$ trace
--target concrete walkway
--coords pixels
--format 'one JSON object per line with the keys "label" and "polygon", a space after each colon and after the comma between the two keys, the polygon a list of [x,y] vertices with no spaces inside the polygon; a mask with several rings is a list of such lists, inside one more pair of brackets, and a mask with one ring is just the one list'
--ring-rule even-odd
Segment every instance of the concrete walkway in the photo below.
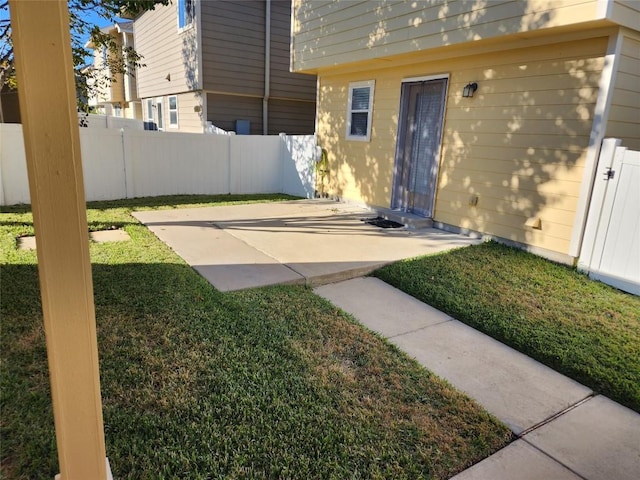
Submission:
{"label": "concrete walkway", "polygon": [[389,262],[475,243],[468,238],[432,229],[382,229],[364,224],[361,219],[376,215],[364,209],[328,201],[294,201],[288,202],[191,209],[139,212],[133,214],[216,287],[224,291],[281,283],[305,283],[317,286],[315,291],[355,317],[368,328],[381,334],[429,369],[472,397],[511,428],[519,438],[504,449],[456,476],[455,480],[636,480],[640,477],[640,415],[602,396],[594,395],[591,390],[375,278],[357,278]]}
{"label": "concrete walkway", "polygon": [[543,480],[547,479],[570,480],[637,480],[640,476],[640,415],[600,395],[595,396],[591,390],[375,278],[358,278],[315,288],[315,292],[352,315],[368,328],[380,334],[416,359],[424,366],[468,394],[511,428],[519,439],[494,455],[456,476],[454,480]]}

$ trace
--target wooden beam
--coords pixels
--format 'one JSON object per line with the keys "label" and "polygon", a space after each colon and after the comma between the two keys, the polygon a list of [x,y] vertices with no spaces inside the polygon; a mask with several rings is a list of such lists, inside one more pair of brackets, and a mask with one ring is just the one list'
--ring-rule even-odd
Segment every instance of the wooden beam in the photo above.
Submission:
{"label": "wooden beam", "polygon": [[76,101],[76,97],[69,27],[69,12],[65,1],[30,1],[10,0],[10,12],[31,199],[36,237],[39,275],[61,480],[103,480],[107,478],[93,293]]}

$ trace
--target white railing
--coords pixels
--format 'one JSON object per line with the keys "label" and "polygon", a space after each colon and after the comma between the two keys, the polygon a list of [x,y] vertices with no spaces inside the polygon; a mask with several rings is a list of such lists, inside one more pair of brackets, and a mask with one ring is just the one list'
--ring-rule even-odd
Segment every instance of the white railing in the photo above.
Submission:
{"label": "white railing", "polygon": [[206,123],[206,127],[204,133],[214,134],[221,135],[235,135],[235,132],[231,131],[227,131],[212,124],[212,122],[208,121]]}
{"label": "white railing", "polygon": [[[283,193],[309,198],[313,198],[315,179],[314,159],[316,142],[314,136],[258,136],[212,135],[114,129],[80,128],[80,137],[86,197],[87,201],[120,199],[149,196],[184,194],[222,194]],[[0,205],[30,203],[26,164],[21,125],[0,123]]]}

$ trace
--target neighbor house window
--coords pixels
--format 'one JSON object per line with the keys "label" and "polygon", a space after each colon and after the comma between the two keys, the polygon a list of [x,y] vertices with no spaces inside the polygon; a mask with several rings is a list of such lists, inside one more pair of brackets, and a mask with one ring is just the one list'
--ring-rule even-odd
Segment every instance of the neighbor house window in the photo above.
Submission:
{"label": "neighbor house window", "polygon": [[348,110],[346,138],[350,140],[355,140],[368,141],[370,138],[374,90],[374,80],[363,82],[357,82],[349,84]]}
{"label": "neighbor house window", "polygon": [[122,115],[122,109],[121,105],[117,104],[114,104],[114,112],[113,116],[117,117],[121,117]]}
{"label": "neighbor house window", "polygon": [[163,97],[161,97],[156,99],[156,103],[157,123],[157,128],[160,132],[164,130],[164,112],[163,105],[164,101]]}
{"label": "neighbor house window", "polygon": [[170,127],[178,128],[178,117],[177,100],[177,96],[169,96],[168,99],[169,124],[169,128]]}
{"label": "neighbor house window", "polygon": [[153,122],[154,118],[153,104],[153,100],[152,99],[148,99],[145,101],[146,105],[146,117],[147,121],[152,122]]}
{"label": "neighbor house window", "polygon": [[194,20],[195,16],[195,0],[177,0],[178,16],[178,25],[179,29],[183,29],[191,26]]}

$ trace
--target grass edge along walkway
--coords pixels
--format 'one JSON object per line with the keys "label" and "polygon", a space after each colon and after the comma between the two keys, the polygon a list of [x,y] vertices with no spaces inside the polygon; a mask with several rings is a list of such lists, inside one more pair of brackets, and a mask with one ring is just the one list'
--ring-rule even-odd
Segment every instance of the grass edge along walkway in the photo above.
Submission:
{"label": "grass edge along walkway", "polygon": [[595,281],[573,268],[552,262],[522,250],[493,242],[394,263],[377,270],[373,275],[401,290],[558,371],[602,394],[640,413],[640,298]]}
{"label": "grass edge along walkway", "polygon": [[[448,478],[507,444],[512,439],[509,430],[482,408],[304,286],[269,287],[230,293],[219,293],[148,230],[129,215],[131,203],[115,202],[88,210],[89,228],[123,227],[132,239],[127,242],[91,244],[107,452],[115,478],[355,478]],[[16,249],[16,236],[33,233],[31,215],[24,210],[0,215],[0,251],[2,255],[0,363],[0,406],[2,410],[0,478],[50,479],[58,472],[38,285],[35,252]],[[154,208],[165,208],[153,200]]]}

